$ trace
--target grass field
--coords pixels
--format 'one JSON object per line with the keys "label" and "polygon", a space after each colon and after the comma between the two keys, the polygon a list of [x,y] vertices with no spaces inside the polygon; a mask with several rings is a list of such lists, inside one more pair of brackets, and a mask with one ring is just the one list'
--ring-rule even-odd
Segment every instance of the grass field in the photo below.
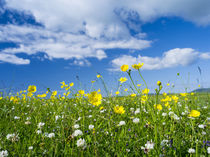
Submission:
{"label": "grass field", "polygon": [[[209,114],[210,94],[185,93],[175,94],[166,93],[160,94],[163,85],[157,81],[156,95],[149,95],[149,89],[142,89],[137,85],[131,84],[132,90],[123,89],[123,82],[128,80],[121,77],[121,88],[114,96],[104,97],[100,94],[100,90],[87,92],[82,90],[76,91],[73,88],[73,83],[68,84],[61,81],[61,88],[65,91],[62,95],[58,95],[56,91],[49,90],[41,94],[36,94],[36,86],[30,86],[26,89],[12,96],[0,97],[0,156],[99,156],[199,156],[208,156],[210,152],[210,144],[209,127],[210,121]],[[117,96],[123,90],[127,96]],[[97,77],[104,83],[102,76],[98,75]]]}

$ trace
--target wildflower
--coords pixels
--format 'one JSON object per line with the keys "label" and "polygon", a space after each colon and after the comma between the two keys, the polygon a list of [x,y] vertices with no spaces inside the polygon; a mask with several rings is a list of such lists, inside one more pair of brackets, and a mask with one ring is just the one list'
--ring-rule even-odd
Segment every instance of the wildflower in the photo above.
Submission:
{"label": "wildflower", "polygon": [[72,82],[70,83],[69,84],[70,87],[74,86],[74,83]]}
{"label": "wildflower", "polygon": [[9,134],[6,136],[7,140],[10,140],[14,142],[14,141],[18,141],[19,139],[18,135],[17,135],[13,133],[14,134]]}
{"label": "wildflower", "polygon": [[141,147],[142,151],[143,149],[145,153],[147,153],[152,149],[154,149],[154,143],[151,141],[147,141],[147,144],[146,142],[145,147]]}
{"label": "wildflower", "polygon": [[191,148],[188,150],[188,153],[192,154],[195,153],[195,149]]}
{"label": "wildflower", "polygon": [[33,95],[34,94],[30,92],[26,95],[29,97],[32,97]]}
{"label": "wildflower", "polygon": [[33,150],[33,146],[31,146],[27,149],[32,150]]}
{"label": "wildflower", "polygon": [[55,134],[53,133],[51,133],[47,135],[49,136],[47,137],[51,138],[55,137]]}
{"label": "wildflower", "polygon": [[133,113],[136,114],[140,113],[140,108],[137,108],[135,112]]}
{"label": "wildflower", "polygon": [[20,117],[16,116],[15,115],[14,119],[20,119]]}
{"label": "wildflower", "polygon": [[25,124],[28,125],[32,123],[30,121],[26,121]]}
{"label": "wildflower", "polygon": [[76,129],[78,129],[80,127],[79,124],[75,124],[74,127]]}
{"label": "wildflower", "polygon": [[99,74],[98,73],[97,78],[103,77]]}
{"label": "wildflower", "polygon": [[161,81],[157,81],[157,85],[160,86],[161,86],[162,82],[161,84]]}
{"label": "wildflower", "polygon": [[129,90],[127,89],[126,87],[124,90],[125,92]]}
{"label": "wildflower", "polygon": [[1,151],[0,152],[0,157],[7,157],[8,155],[8,151],[7,150],[3,150]]}
{"label": "wildflower", "polygon": [[138,118],[134,118],[133,121],[133,123],[139,123],[140,119]]}
{"label": "wildflower", "polygon": [[166,140],[162,140],[161,142],[161,146],[164,146],[162,147],[167,146],[168,146],[168,142],[170,141]]}
{"label": "wildflower", "polygon": [[0,100],[4,99],[2,98],[4,97],[0,97]]}
{"label": "wildflower", "polygon": [[57,91],[53,91],[52,94],[52,96],[56,96],[57,95]]}
{"label": "wildflower", "polygon": [[181,93],[179,94],[183,97],[187,96],[187,93]]}
{"label": "wildflower", "polygon": [[47,95],[45,93],[43,94],[39,95],[41,94],[37,95],[37,97],[42,98],[46,97]]}
{"label": "wildflower", "polygon": [[89,125],[89,129],[92,130],[94,127],[94,125]]}
{"label": "wildflower", "polygon": [[32,93],[36,92],[36,86],[34,85],[29,85],[28,90],[28,92]]}
{"label": "wildflower", "polygon": [[125,125],[126,124],[125,121],[120,121],[118,125],[119,126]]}
{"label": "wildflower", "polygon": [[38,131],[35,133],[40,134],[43,132],[41,130],[36,130]]}
{"label": "wildflower", "polygon": [[206,126],[201,124],[197,126],[200,127],[198,128],[204,129],[205,127]]}
{"label": "wildflower", "polygon": [[156,105],[155,103],[154,108],[155,108],[159,110],[162,110],[162,105],[158,104]]}
{"label": "wildflower", "polygon": [[136,97],[136,95],[137,94],[133,93],[129,96],[134,97]]}
{"label": "wildflower", "polygon": [[167,116],[167,113],[162,113],[162,116],[165,116],[163,117]]}
{"label": "wildflower", "polygon": [[125,112],[124,107],[122,106],[115,106],[114,108],[114,112],[120,114],[124,114]]}
{"label": "wildflower", "polygon": [[126,72],[129,68],[129,66],[124,64],[124,65],[121,66],[121,71]]}
{"label": "wildflower", "polygon": [[138,88],[139,87],[143,84],[137,84]]}
{"label": "wildflower", "polygon": [[117,91],[115,93],[116,95],[120,95],[118,94],[121,92]]}
{"label": "wildflower", "polygon": [[207,148],[207,153],[210,154],[210,147]]}
{"label": "wildflower", "polygon": [[105,108],[102,106],[101,105],[100,110],[103,110]]}
{"label": "wildflower", "polygon": [[38,124],[38,128],[41,128],[46,124],[41,122]]}
{"label": "wildflower", "polygon": [[200,116],[200,112],[196,110],[192,110],[188,116],[191,117],[199,117]]}
{"label": "wildflower", "polygon": [[138,64],[133,64],[132,67],[137,70],[141,68],[144,64],[145,63],[140,63]]}
{"label": "wildflower", "polygon": [[83,147],[83,150],[86,146],[86,144],[85,140],[80,138],[81,139],[77,140],[77,147]]}
{"label": "wildflower", "polygon": [[73,134],[71,135],[74,137],[76,137],[80,135],[84,135],[83,134],[81,130],[75,130]]}
{"label": "wildflower", "polygon": [[101,104],[102,100],[102,95],[98,93],[95,91],[91,92],[89,95],[88,93],[88,98],[89,102],[95,106],[99,106]]}
{"label": "wildflower", "polygon": [[168,86],[170,86],[170,83],[165,84]]}
{"label": "wildflower", "polygon": [[120,83],[126,82],[127,80],[127,78],[126,77],[122,77],[119,79]]}
{"label": "wildflower", "polygon": [[144,103],[147,101],[148,97],[149,96],[143,95],[141,97],[141,102]]}
{"label": "wildflower", "polygon": [[142,90],[143,95],[144,94],[148,94],[149,93],[149,89],[145,88],[146,89]]}

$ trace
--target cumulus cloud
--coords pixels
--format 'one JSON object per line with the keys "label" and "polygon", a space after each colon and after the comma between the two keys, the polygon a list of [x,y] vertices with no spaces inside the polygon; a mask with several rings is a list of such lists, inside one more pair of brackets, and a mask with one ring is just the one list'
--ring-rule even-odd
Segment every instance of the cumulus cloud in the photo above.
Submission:
{"label": "cumulus cloud", "polygon": [[[29,25],[20,25],[22,26],[8,25],[0,26],[0,41],[15,42],[19,47],[3,49],[0,53],[7,54],[16,54],[22,52],[29,54],[27,55],[35,54],[38,52],[45,52],[51,59],[56,58],[70,59],[74,58],[80,60],[92,57],[96,58],[100,60],[107,57],[106,49],[120,48],[123,49],[136,49],[141,50],[151,46],[151,41],[145,40],[146,34],[140,30],[143,23],[162,17],[177,16],[193,22],[200,25],[210,25],[210,0],[172,0],[168,1],[162,0],[102,0],[98,1],[94,0],[44,0],[36,0],[32,1],[26,0],[5,0],[5,7],[1,9],[1,12],[6,9],[12,9],[33,16],[38,23],[42,24],[43,27],[37,27]],[[152,62],[156,62],[159,58],[156,59],[147,57],[145,60],[152,60]],[[134,31],[136,35],[131,35],[130,30]],[[166,59],[171,56],[165,56]]]}
{"label": "cumulus cloud", "polygon": [[17,56],[10,54],[0,54],[0,63],[1,61],[4,62],[15,64],[20,65],[30,64],[30,60],[17,57]]}
{"label": "cumulus cloud", "polygon": [[153,70],[158,69],[169,68],[179,66],[186,66],[191,64],[197,61],[197,59],[210,59],[209,57],[209,53],[200,53],[191,48],[176,48],[165,52],[164,52],[162,57],[151,57],[138,55],[138,57],[134,57],[130,55],[123,55],[111,61],[112,67],[112,68],[108,70],[114,71],[118,71],[120,70],[120,66],[124,64],[127,64],[131,66],[133,64],[144,63],[144,65],[142,69],[147,70]]}

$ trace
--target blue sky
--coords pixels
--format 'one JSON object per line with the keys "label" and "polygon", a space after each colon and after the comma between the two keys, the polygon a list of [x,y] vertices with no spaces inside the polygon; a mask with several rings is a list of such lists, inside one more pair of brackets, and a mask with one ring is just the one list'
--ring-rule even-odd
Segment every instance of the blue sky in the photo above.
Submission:
{"label": "blue sky", "polygon": [[[57,0],[52,1],[48,0],[44,1],[38,0],[34,1],[20,0],[0,0],[0,89],[10,88],[14,91],[21,89],[25,89],[28,85],[33,84],[37,85],[39,92],[44,91],[48,87],[55,90],[59,89],[59,82],[63,81],[70,82],[74,82],[77,89],[83,88],[88,89],[90,86],[90,81],[96,79],[97,72],[102,75],[110,90],[116,91],[119,78],[126,75],[120,71],[120,66],[125,63],[130,65],[141,62],[145,64],[142,69],[142,73],[150,89],[153,91],[156,86],[156,81],[161,80],[164,84],[164,90],[169,90],[165,85],[168,82],[175,85],[174,92],[183,92],[185,87],[189,87],[189,91],[197,88],[199,83],[203,87],[210,87],[210,1],[206,0],[187,0],[184,2],[180,0],[173,0],[163,3],[163,0],[136,0],[132,1],[125,0],[111,1],[75,0],[71,1],[65,0],[61,1]],[[136,72],[131,73],[138,83],[143,83]],[[100,81],[97,81],[94,87],[95,89],[102,88]],[[198,65],[202,71],[201,75],[199,74]],[[178,78],[176,73],[181,73]],[[82,86],[78,83],[82,81]]]}

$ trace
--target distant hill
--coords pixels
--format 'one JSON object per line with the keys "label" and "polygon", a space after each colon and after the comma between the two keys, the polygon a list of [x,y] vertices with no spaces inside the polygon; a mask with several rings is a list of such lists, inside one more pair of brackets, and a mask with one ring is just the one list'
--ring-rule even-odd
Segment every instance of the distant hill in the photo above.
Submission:
{"label": "distant hill", "polygon": [[192,92],[197,93],[210,93],[210,88],[201,88],[197,89],[192,91]]}

